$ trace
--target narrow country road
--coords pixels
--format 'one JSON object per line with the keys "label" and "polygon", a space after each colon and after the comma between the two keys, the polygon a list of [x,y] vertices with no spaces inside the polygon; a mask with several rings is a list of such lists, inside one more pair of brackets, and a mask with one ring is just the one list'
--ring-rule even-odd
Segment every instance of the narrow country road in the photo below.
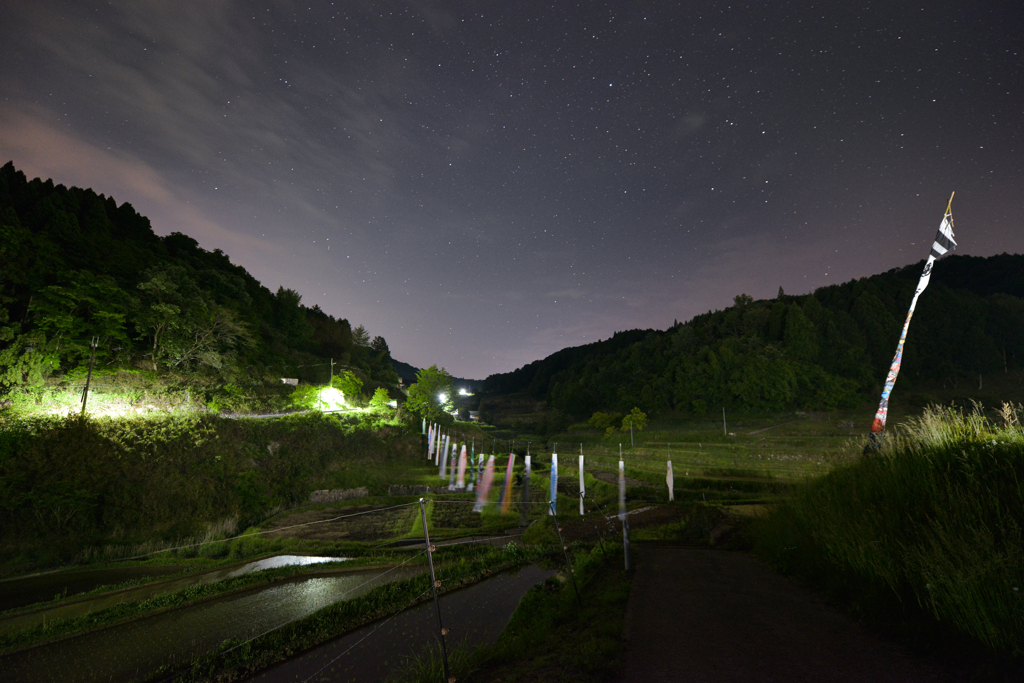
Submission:
{"label": "narrow country road", "polygon": [[627,610],[626,629],[628,652],[623,683],[656,683],[664,681],[721,682],[873,682],[914,683],[958,680],[957,675],[932,662],[922,661],[904,649],[877,636],[790,579],[776,574],[755,558],[745,553],[670,547],[642,547],[637,549],[636,570]]}

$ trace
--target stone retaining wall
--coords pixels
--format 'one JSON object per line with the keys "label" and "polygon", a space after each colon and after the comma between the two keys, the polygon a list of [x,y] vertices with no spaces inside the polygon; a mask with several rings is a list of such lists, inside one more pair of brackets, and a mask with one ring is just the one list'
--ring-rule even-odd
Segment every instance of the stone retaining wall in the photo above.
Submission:
{"label": "stone retaining wall", "polygon": [[368,496],[368,490],[366,486],[351,489],[318,490],[310,493],[310,503],[316,503],[320,504],[327,503],[332,503],[344,500],[363,498]]}

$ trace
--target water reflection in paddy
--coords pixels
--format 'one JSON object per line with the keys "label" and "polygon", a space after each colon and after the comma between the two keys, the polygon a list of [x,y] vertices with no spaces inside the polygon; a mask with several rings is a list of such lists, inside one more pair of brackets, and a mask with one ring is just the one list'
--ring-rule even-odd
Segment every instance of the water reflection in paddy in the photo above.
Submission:
{"label": "water reflection in paddy", "polygon": [[303,566],[331,562],[338,562],[345,561],[349,558],[321,557],[286,555],[281,555],[256,561],[248,564],[227,574],[225,578],[230,578],[261,570],[271,569],[289,566]]}

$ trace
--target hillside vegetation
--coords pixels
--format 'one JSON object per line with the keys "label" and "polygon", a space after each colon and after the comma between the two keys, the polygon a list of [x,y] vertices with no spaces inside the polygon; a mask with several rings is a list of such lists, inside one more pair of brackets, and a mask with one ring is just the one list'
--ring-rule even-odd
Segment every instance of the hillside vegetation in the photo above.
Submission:
{"label": "hillside vegetation", "polygon": [[[487,377],[483,390],[491,395],[522,394],[546,402],[555,418],[547,421],[555,430],[604,410],[628,413],[634,406],[655,415],[673,411],[697,415],[726,408],[732,411],[834,410],[876,400],[896,347],[903,321],[924,262],[878,275],[820,289],[803,296],[778,295],[775,299],[755,301],[747,295],[737,296],[733,307],[704,314],[665,330],[630,330],[596,343],[564,350],[512,372]],[[897,394],[912,391],[945,391],[945,397],[977,391],[993,379],[1018,386],[1024,372],[1024,256],[1005,254],[988,258],[952,256],[937,262],[928,290],[920,298],[907,339]],[[485,397],[480,409],[487,413],[489,402]]]}
{"label": "hillside vegetation", "polygon": [[333,364],[354,372],[370,392],[375,384],[397,382],[386,341],[380,335],[372,339],[364,328],[303,305],[299,293],[283,287],[272,293],[220,250],[206,251],[191,237],[177,232],[160,238],[132,206],[88,189],[71,188],[38,179],[30,180],[9,162],[0,169],[0,396],[36,392],[47,386],[71,386],[80,391],[96,337],[95,362],[99,379],[94,389],[117,383],[152,399],[154,394],[186,396],[189,403],[234,409],[281,406],[281,377],[326,384]]}

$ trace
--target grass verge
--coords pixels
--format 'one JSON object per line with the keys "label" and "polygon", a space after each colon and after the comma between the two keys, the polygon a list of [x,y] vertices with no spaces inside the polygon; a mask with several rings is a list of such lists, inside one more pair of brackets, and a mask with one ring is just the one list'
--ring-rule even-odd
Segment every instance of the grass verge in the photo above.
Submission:
{"label": "grass verge", "polygon": [[910,420],[879,456],[860,460],[800,486],[791,497],[751,527],[755,550],[780,571],[797,574],[825,588],[858,613],[904,624],[908,635],[927,641],[937,629],[919,624],[922,616],[967,642],[978,643],[988,652],[1018,657],[1024,650],[1024,437],[1020,409],[1004,405],[1001,422],[987,419],[978,409],[968,413],[952,408],[930,407],[921,417]]}

